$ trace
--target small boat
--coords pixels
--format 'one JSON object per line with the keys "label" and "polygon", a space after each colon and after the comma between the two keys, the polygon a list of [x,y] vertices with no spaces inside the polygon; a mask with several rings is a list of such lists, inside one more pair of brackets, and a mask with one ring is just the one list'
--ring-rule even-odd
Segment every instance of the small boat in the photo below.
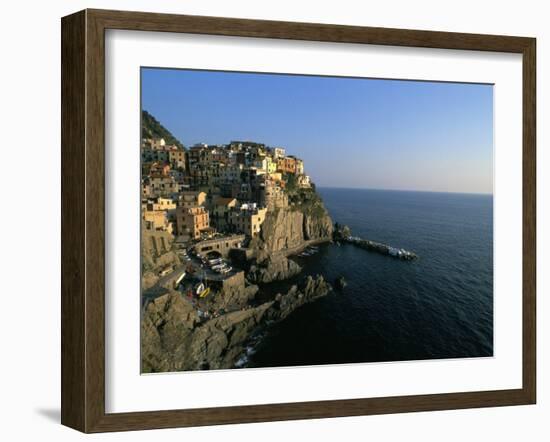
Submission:
{"label": "small boat", "polygon": [[175,284],[175,286],[178,286],[180,283],[185,277],[187,272],[183,271],[180,276],[176,279]]}
{"label": "small boat", "polygon": [[199,283],[196,287],[195,289],[195,293],[198,295],[200,295],[205,289],[205,285],[203,283]]}

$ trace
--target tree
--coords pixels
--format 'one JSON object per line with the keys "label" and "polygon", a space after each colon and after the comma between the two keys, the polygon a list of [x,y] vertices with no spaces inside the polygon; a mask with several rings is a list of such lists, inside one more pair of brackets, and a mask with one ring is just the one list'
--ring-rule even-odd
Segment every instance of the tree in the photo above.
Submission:
{"label": "tree", "polygon": [[153,138],[158,139],[163,138],[168,145],[175,145],[181,149],[184,148],[183,144],[167,129],[154,117],[149,113],[145,110],[142,110],[142,138]]}

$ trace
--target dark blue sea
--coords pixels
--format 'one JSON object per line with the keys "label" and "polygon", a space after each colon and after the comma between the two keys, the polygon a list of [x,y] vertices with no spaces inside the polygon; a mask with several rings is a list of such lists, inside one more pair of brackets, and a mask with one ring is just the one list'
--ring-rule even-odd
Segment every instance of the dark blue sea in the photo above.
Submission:
{"label": "dark blue sea", "polygon": [[285,320],[271,327],[249,357],[247,367],[287,366],[493,356],[493,204],[492,195],[319,188],[320,193],[333,221],[348,225],[354,235],[413,251],[421,257],[417,261],[407,262],[363,250],[351,245],[326,244],[320,247],[318,253],[310,257],[294,258],[304,269],[303,274],[322,274],[331,282],[343,275],[348,284],[345,288],[298,309]]}

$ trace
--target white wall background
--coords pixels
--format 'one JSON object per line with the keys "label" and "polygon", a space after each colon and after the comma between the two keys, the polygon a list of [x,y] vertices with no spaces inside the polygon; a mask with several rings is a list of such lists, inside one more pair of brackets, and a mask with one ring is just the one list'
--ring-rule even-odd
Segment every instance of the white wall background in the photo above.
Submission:
{"label": "white wall background", "polygon": [[[459,2],[390,0],[379,2],[341,0],[337,2],[285,0],[267,2],[242,0],[132,1],[99,0],[47,1],[18,0],[3,3],[1,32],[0,117],[3,156],[1,177],[4,202],[1,219],[2,243],[0,256],[3,282],[0,321],[1,334],[0,409],[2,420],[0,431],[3,440],[21,440],[35,437],[60,441],[85,439],[83,435],[59,425],[60,389],[60,24],[60,17],[86,7],[297,21],[532,36],[538,38],[538,220],[539,402],[536,406],[516,407],[275,423],[94,435],[95,440],[148,440],[153,436],[164,440],[199,439],[252,440],[273,441],[291,437],[316,439],[457,441],[464,440],[547,440],[550,433],[550,386],[545,375],[550,369],[550,319],[544,314],[550,304],[544,295],[550,290],[550,277],[543,272],[550,264],[550,238],[543,226],[550,221],[550,201],[544,192],[549,186],[550,155],[543,147],[550,142],[550,130],[545,124],[550,118],[550,87],[544,79],[550,78],[550,15],[542,1],[479,1],[463,0]],[[12,197],[23,198],[23,203],[15,203]]]}

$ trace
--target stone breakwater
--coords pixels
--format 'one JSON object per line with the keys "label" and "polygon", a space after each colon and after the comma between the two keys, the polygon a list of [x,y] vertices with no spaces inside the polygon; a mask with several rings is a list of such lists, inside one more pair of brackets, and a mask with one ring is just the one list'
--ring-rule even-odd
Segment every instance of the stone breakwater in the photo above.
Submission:
{"label": "stone breakwater", "polygon": [[366,250],[378,253],[403,260],[410,261],[418,259],[418,255],[416,253],[400,248],[358,237],[351,234],[351,229],[347,226],[336,223],[334,227],[333,236],[334,241],[351,244]]}
{"label": "stone breakwater", "polygon": [[349,237],[341,240],[342,242],[346,242],[354,245],[369,251],[371,251],[403,260],[410,261],[418,259],[418,256],[413,252],[400,248],[393,247],[385,244],[357,237]]}

